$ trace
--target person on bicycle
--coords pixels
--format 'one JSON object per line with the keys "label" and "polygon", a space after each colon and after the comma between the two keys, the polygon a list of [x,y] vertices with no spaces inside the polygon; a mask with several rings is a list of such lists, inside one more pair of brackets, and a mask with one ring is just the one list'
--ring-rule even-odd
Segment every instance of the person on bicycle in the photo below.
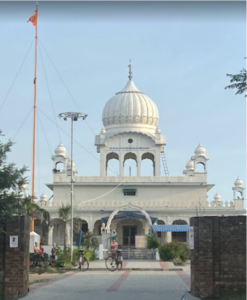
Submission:
{"label": "person on bicycle", "polygon": [[116,255],[118,247],[118,245],[115,239],[113,239],[111,243],[111,253],[113,258],[116,259]]}

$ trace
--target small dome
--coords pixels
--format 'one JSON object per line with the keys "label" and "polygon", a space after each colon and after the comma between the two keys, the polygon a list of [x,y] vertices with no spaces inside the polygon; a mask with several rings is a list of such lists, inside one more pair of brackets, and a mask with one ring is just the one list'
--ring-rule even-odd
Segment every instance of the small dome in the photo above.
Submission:
{"label": "small dome", "polygon": [[48,200],[48,199],[47,195],[43,192],[41,196],[40,197],[40,201],[42,201],[47,202]]}
{"label": "small dome", "polygon": [[61,144],[63,143],[60,143],[55,150],[55,154],[57,155],[61,155],[65,156],[66,154],[66,148]]}
{"label": "small dome", "polygon": [[200,143],[196,149],[195,149],[194,153],[197,155],[201,156],[205,156],[206,154],[206,150]]}
{"label": "small dome", "polygon": [[[71,161],[69,160],[67,164],[67,169],[71,169]],[[75,170],[75,164],[73,161],[73,170]]]}
{"label": "small dome", "polygon": [[101,134],[105,134],[106,133],[105,128],[102,128],[101,133]]}
{"label": "small dome", "polygon": [[217,192],[215,196],[214,195],[214,200],[217,201],[221,201],[221,197]]}
{"label": "small dome", "polygon": [[235,187],[243,187],[243,181],[238,177],[235,181],[234,183]]}
{"label": "small dome", "polygon": [[186,169],[189,170],[194,170],[194,164],[192,160],[190,160],[186,165]]}

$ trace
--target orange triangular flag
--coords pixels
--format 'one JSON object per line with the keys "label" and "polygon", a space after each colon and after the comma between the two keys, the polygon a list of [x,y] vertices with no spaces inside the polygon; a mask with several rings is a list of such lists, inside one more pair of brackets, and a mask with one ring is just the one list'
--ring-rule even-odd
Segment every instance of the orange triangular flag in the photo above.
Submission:
{"label": "orange triangular flag", "polygon": [[37,11],[29,18],[28,22],[29,20],[33,25],[37,27],[37,22],[38,16]]}

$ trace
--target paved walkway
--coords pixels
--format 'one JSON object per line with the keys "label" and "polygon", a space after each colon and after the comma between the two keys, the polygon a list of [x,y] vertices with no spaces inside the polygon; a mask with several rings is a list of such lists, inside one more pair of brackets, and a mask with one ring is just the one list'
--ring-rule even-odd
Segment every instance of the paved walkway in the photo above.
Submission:
{"label": "paved walkway", "polygon": [[[62,274],[47,274],[38,275],[43,282],[35,283],[30,285],[30,291],[25,300],[42,299],[51,300],[92,300],[96,299],[105,300],[112,300],[117,298],[119,300],[150,300],[150,298],[157,300],[181,300],[182,296],[190,289],[190,265],[188,264],[181,269],[169,270],[175,267],[170,262],[146,261],[130,261],[125,261],[126,265],[126,270],[111,272],[107,270],[104,265],[104,261],[90,263],[90,271],[85,272],[81,272],[77,270],[72,271]],[[183,300],[199,300],[199,299],[189,295]]]}
{"label": "paved walkway", "polygon": [[[132,270],[130,271],[137,270],[155,271],[174,270],[183,270],[183,266],[181,267],[182,266],[175,267],[173,263],[171,262],[163,262],[152,260],[124,260],[122,270]],[[89,270],[93,271],[98,270],[104,270],[106,269],[105,260],[100,260],[102,261],[98,261],[90,262],[89,269]]]}

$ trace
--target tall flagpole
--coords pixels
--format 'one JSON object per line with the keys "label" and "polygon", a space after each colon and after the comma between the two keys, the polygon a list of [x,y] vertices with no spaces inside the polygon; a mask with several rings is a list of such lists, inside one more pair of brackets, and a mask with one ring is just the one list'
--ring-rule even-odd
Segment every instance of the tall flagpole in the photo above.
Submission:
{"label": "tall flagpole", "polygon": [[[38,36],[38,0],[36,3],[36,11],[37,21],[35,28],[36,28],[35,45],[35,65],[34,84],[34,109],[33,128],[33,153],[32,172],[32,203],[35,203],[35,170],[36,150],[36,120],[37,100],[37,56]],[[34,231],[34,216],[32,216],[31,229],[31,231]]]}

